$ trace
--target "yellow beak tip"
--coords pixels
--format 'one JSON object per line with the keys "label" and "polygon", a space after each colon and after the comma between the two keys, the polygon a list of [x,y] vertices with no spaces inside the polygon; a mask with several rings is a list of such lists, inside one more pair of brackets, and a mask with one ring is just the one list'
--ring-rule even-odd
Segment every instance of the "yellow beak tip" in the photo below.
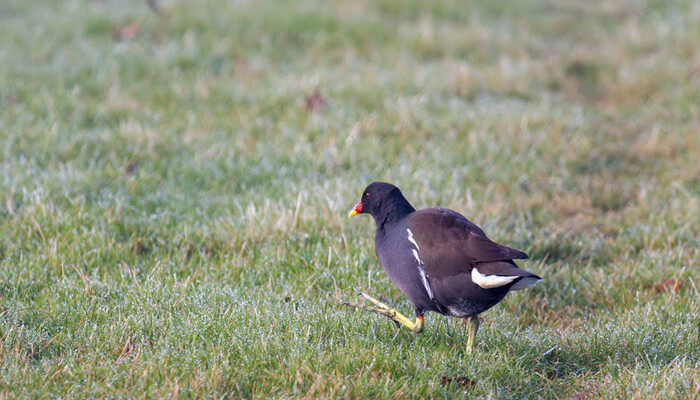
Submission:
{"label": "yellow beak tip", "polygon": [[348,217],[352,217],[359,214],[356,210],[351,210],[348,215]]}

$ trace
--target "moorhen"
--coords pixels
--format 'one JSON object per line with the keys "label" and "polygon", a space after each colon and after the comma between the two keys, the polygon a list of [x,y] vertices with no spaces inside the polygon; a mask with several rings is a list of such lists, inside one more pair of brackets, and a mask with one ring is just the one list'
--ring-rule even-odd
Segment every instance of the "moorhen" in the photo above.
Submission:
{"label": "moorhen", "polygon": [[422,331],[424,311],[432,311],[445,315],[464,319],[469,329],[466,353],[471,353],[475,334],[480,324],[478,315],[501,301],[509,291],[523,289],[531,286],[542,280],[539,276],[518,267],[513,260],[529,258],[525,253],[493,242],[487,237],[482,229],[457,212],[443,208],[429,208],[416,211],[395,185],[382,182],[374,182],[365,189],[361,198],[349,215],[370,214],[376,223],[375,250],[378,260],[390,279],[408,298],[415,308],[416,320],[412,321],[393,308],[363,293],[363,297],[375,305],[370,307],[352,303],[345,304],[379,313],[417,333]]}

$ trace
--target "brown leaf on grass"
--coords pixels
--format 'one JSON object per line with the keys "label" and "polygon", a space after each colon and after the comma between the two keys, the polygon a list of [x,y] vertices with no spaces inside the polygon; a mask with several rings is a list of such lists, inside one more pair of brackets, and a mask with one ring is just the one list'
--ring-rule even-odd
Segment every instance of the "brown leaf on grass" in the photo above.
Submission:
{"label": "brown leaf on grass", "polygon": [[156,14],[162,17],[166,17],[166,14],[162,8],[159,1],[157,0],[146,0],[146,2],[149,8]]}
{"label": "brown leaf on grass", "polygon": [[134,172],[137,166],[137,162],[135,161],[131,161],[125,168],[125,174],[128,175],[132,175]]}
{"label": "brown leaf on grass", "polygon": [[119,28],[119,27],[115,28],[112,33],[112,38],[115,40],[120,41],[133,39],[140,31],[141,29],[140,25],[135,22],[128,25]]}
{"label": "brown leaf on grass", "polygon": [[142,255],[146,253],[150,250],[143,242],[142,238],[141,237],[137,237],[135,242],[132,246],[131,248],[132,252],[134,252],[140,255]]}
{"label": "brown leaf on grass", "polygon": [[133,350],[134,346],[134,345],[130,339],[128,337],[124,345],[121,349],[117,354],[117,358],[122,358],[128,355]]}
{"label": "brown leaf on grass", "polygon": [[234,63],[234,73],[242,78],[248,77],[256,75],[256,71],[243,59],[237,58]]}
{"label": "brown leaf on grass", "polygon": [[671,291],[674,292],[678,292],[682,286],[681,282],[675,279],[669,278],[663,278],[662,282],[654,285],[650,284],[647,285],[647,289],[652,290],[656,293],[663,293]]}
{"label": "brown leaf on grass", "polygon": [[458,383],[462,389],[468,389],[475,386],[478,382],[463,376],[459,377],[454,377],[454,378],[446,376],[442,376],[440,382],[441,386],[444,386],[452,384],[454,382]]}
{"label": "brown leaf on grass", "polygon": [[325,100],[317,88],[312,94],[305,97],[305,106],[307,111],[311,112],[320,111],[326,104]]}
{"label": "brown leaf on grass", "polygon": [[7,106],[12,106],[17,104],[18,102],[18,98],[16,94],[8,94],[4,97],[4,101]]}

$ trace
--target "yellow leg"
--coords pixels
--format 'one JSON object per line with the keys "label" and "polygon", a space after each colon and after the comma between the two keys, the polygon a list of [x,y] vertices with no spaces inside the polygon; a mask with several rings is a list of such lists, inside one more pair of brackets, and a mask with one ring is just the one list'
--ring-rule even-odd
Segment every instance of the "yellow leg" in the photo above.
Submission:
{"label": "yellow leg", "polygon": [[376,307],[367,306],[346,302],[342,304],[352,307],[371,311],[385,316],[399,324],[404,326],[414,332],[418,333],[423,330],[423,319],[422,315],[417,317],[416,322],[412,321],[398,311],[362,292],[362,297],[373,303]]}
{"label": "yellow leg", "polygon": [[468,325],[468,333],[467,350],[467,354],[472,354],[474,338],[476,334],[480,324],[480,320],[478,316],[473,316],[468,318],[465,318],[465,320]]}

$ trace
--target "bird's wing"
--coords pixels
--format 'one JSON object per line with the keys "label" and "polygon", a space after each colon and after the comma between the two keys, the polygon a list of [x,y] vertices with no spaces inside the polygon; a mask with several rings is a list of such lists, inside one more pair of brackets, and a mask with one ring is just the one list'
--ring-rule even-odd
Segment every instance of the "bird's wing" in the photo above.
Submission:
{"label": "bird's wing", "polygon": [[499,261],[509,261],[515,259],[525,259],[529,257],[525,253],[491,241],[480,228],[458,213],[444,208],[431,208],[414,212],[408,222],[409,233],[414,239],[426,271],[429,276],[437,278],[454,275],[469,271],[475,264]]}

